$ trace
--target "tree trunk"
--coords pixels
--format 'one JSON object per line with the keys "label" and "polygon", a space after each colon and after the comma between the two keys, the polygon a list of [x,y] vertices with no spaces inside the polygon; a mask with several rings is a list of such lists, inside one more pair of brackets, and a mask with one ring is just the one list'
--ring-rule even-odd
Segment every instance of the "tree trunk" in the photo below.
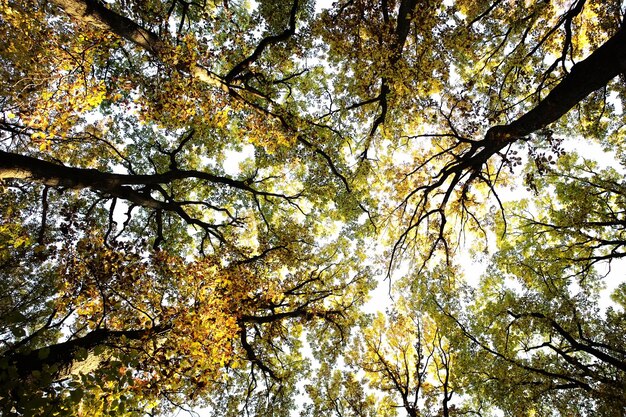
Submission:
{"label": "tree trunk", "polygon": [[622,27],[617,33],[585,59],[575,64],[570,71],[544,99],[539,102],[537,106],[505,127],[506,133],[512,137],[523,137],[546,126],[562,117],[573,107],[593,92],[605,86],[618,75],[626,71],[626,30]]}
{"label": "tree trunk", "polygon": [[626,72],[626,30],[623,25],[620,30],[585,59],[575,64],[567,75],[532,109],[507,125],[494,126],[488,130],[483,140],[479,142],[477,148],[482,150],[471,154],[472,163],[468,164],[477,169],[493,155],[508,145],[554,122],[563,116],[573,107],[595,91],[605,86],[619,74]]}
{"label": "tree trunk", "polygon": [[11,355],[7,358],[9,366],[14,366],[20,378],[29,379],[33,371],[42,371],[47,367],[55,367],[56,369],[52,376],[56,381],[68,376],[75,364],[87,358],[78,358],[81,351],[92,357],[95,347],[116,344],[122,336],[129,340],[140,340],[152,337],[167,331],[168,327],[157,327],[146,329],[117,331],[105,329],[96,329],[82,337],[45,347],[33,350],[27,353],[18,353]]}
{"label": "tree trunk", "polygon": [[244,181],[200,171],[175,169],[159,174],[136,175],[130,174],[115,174],[92,169],[69,167],[28,156],[0,151],[0,179],[18,179],[38,183],[52,187],[60,187],[72,189],[89,189],[103,192],[111,196],[123,199],[143,207],[166,210],[174,210],[169,204],[155,199],[147,192],[138,191],[129,186],[147,186],[170,183],[176,180],[193,179],[198,179],[244,191],[252,194],[279,197],[283,197],[273,193],[257,190]]}
{"label": "tree trunk", "polygon": [[[164,61],[164,52],[170,49],[169,45],[154,33],[140,26],[133,21],[109,9],[99,0],[51,0],[55,4],[61,8],[72,18],[77,21],[117,35],[131,42],[150,53],[159,60]],[[228,91],[228,87],[221,78],[207,69],[195,63],[191,65],[183,60],[176,62],[175,68],[188,74],[202,82],[222,88],[223,90]]]}
{"label": "tree trunk", "polygon": [[157,179],[152,176],[140,176],[113,174],[91,169],[72,168],[27,156],[0,151],[0,179],[19,179],[42,184],[53,187],[62,187],[72,189],[90,189],[107,193],[113,197],[117,197],[147,208],[163,209],[163,203],[153,198],[148,194],[141,193],[124,185],[158,183]]}

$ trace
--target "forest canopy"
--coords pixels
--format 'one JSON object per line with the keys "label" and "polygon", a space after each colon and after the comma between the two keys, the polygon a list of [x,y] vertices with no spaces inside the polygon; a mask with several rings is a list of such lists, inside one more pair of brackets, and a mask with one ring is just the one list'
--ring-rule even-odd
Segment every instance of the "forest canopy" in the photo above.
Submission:
{"label": "forest canopy", "polygon": [[625,107],[626,93],[626,8],[620,0],[339,0],[331,4],[312,0],[0,0],[0,414],[8,416],[141,416],[172,415],[344,417],[387,416],[626,416],[626,399],[626,184]]}

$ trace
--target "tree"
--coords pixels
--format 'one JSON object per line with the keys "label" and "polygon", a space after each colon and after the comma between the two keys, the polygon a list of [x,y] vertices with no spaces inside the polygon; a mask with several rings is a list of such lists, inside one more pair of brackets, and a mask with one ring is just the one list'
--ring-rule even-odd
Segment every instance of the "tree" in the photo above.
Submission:
{"label": "tree", "polygon": [[[408,416],[424,415],[425,410],[450,416],[450,402],[455,392],[450,383],[452,363],[448,342],[438,328],[426,317],[412,317],[397,313],[391,315],[390,323],[385,323],[382,314],[377,317],[364,335],[363,355],[358,366],[364,370],[373,387],[400,397],[399,405],[392,403],[394,407],[403,407]],[[428,382],[428,377],[432,377],[432,382]],[[408,335],[415,335],[415,340]]]}
{"label": "tree", "polygon": [[[553,7],[543,2],[532,2],[524,8],[511,8],[499,0],[486,5],[456,1],[452,7],[430,1],[426,6],[417,2],[383,2],[371,10],[366,2],[349,2],[325,14],[326,27],[332,28],[326,38],[341,73],[357,75],[337,88],[362,100],[328,112],[340,122],[342,114],[379,107],[370,135],[388,118],[380,135],[391,140],[393,150],[404,145],[414,158],[397,176],[405,183],[393,191],[398,192],[397,213],[403,224],[390,257],[419,245],[428,259],[438,246],[448,247],[448,220],[459,212],[478,227],[472,203],[485,191],[470,188],[478,183],[492,193],[503,167],[513,163],[509,156],[513,145],[534,138],[543,139],[542,129],[558,120],[568,134],[576,130],[576,125],[566,123],[565,113],[598,90],[604,89],[594,102],[584,108],[580,118],[599,121],[606,107],[606,96],[611,90],[621,92],[621,86],[611,81],[623,72],[622,11],[618,3],[598,3],[581,0],[564,7]],[[345,42],[338,40],[345,32],[358,52],[343,60]],[[410,142],[433,138],[433,146],[416,147]],[[420,234],[433,233],[429,246],[420,243]],[[371,141],[366,140],[362,157],[367,157]],[[592,23],[591,16],[601,21],[601,30]],[[363,55],[369,57],[375,64],[359,58]],[[604,132],[597,130],[592,133],[601,138]]]}
{"label": "tree", "polygon": [[442,307],[444,314],[454,321],[478,351],[478,360],[485,364],[478,378],[486,381],[477,395],[492,399],[497,407],[515,414],[565,415],[572,410],[596,415],[619,416],[626,411],[623,395],[625,363],[623,350],[624,314],[621,296],[623,285],[617,287],[612,294],[616,304],[609,306],[599,298],[605,286],[606,268],[621,257],[622,224],[618,220],[622,212],[621,177],[612,169],[601,169],[592,161],[580,161],[576,155],[566,155],[554,167],[544,167],[544,175],[532,179],[533,201],[516,202],[516,207],[511,209],[509,229],[515,231],[505,234],[482,279],[468,313],[455,312]]}
{"label": "tree", "polygon": [[[504,2],[387,0],[346,0],[321,10],[313,0],[285,2],[199,1],[0,0],[0,178],[2,182],[0,240],[1,299],[0,395],[3,414],[153,414],[203,405],[216,415],[287,415],[297,408],[298,387],[304,385],[310,401],[301,407],[302,415],[487,414],[541,411],[565,414],[572,403],[582,412],[610,415],[623,390],[622,312],[618,306],[597,315],[603,265],[623,257],[623,187],[619,172],[576,159],[566,148],[574,135],[600,145],[623,165],[623,75],[626,70],[624,12],[622,2],[593,0]],[[370,317],[360,311],[377,270],[386,270],[396,302],[385,315]],[[472,245],[475,253],[497,249],[477,291],[454,257]],[[505,187],[521,182],[534,196],[508,207],[501,197]],[[613,295],[623,305],[623,285]],[[533,400],[517,404],[514,394]]]}
{"label": "tree", "polygon": [[[335,266],[313,267],[302,257],[292,268],[288,266],[292,252],[286,249],[264,256],[262,261],[240,263],[224,268],[215,256],[192,262],[161,252],[149,254],[134,251],[132,245],[120,243],[108,249],[95,234],[82,239],[72,248],[69,238],[62,253],[25,277],[28,287],[10,289],[4,299],[2,318],[14,336],[4,338],[2,383],[4,413],[13,409],[20,413],[61,412],[67,414],[86,409],[105,413],[138,412],[154,409],[164,411],[173,405],[190,405],[220,384],[228,372],[243,368],[247,378],[259,378],[258,373],[283,384],[293,377],[291,370],[279,361],[281,345],[293,346],[302,330],[302,324],[322,320],[327,332],[344,330],[349,323],[350,312],[359,301],[358,291],[366,291],[367,277],[364,273],[350,278],[343,276],[351,272]],[[279,263],[283,269],[280,273],[271,263]]]}
{"label": "tree", "polygon": [[[283,388],[300,375],[292,367],[304,361],[296,347],[303,323],[325,322],[307,327],[331,339],[348,331],[352,315],[370,286],[368,269],[355,270],[345,238],[330,238],[331,244],[317,244],[315,228],[326,230],[327,222],[351,216],[352,204],[328,199],[342,194],[340,180],[326,177],[327,166],[338,172],[325,152],[306,139],[299,141],[307,149],[288,150],[293,135],[276,120],[263,120],[274,93],[264,99],[258,89],[237,79],[256,58],[243,56],[228,74],[230,87],[206,90],[211,73],[182,60],[193,32],[167,35],[167,25],[161,29],[163,38],[96,2],[59,2],[64,9],[36,2],[4,3],[3,22],[5,33],[27,35],[45,45],[31,50],[9,42],[6,52],[5,112],[1,175],[10,191],[6,199],[6,239],[16,250],[6,252],[8,294],[2,316],[10,331],[4,339],[2,385],[4,414],[89,413],[117,414],[165,411],[206,401],[208,392],[228,392],[225,385],[248,391],[238,401],[230,400],[231,413],[244,407],[254,408],[265,389],[275,397],[273,405],[291,403],[294,390]],[[179,17],[182,29],[186,22],[201,30],[204,9],[174,4],[170,10],[148,3],[127,11],[143,19]],[[257,146],[235,177],[226,174],[222,165],[225,151],[241,151],[249,141]],[[239,5],[221,10],[226,23],[240,22],[246,32],[260,17]],[[259,41],[257,55],[279,40],[268,35]],[[86,21],[76,37],[67,16]],[[358,223],[342,225],[344,232],[358,236]],[[22,227],[9,213],[19,211],[28,222]],[[139,49],[129,49],[114,36],[129,38]],[[301,10],[295,1],[288,15],[291,22]],[[295,349],[287,362],[281,350]],[[313,157],[316,164],[301,164],[300,159]],[[25,225],[37,239],[26,239]],[[256,387],[258,379],[266,380],[265,388]],[[24,208],[11,198],[29,203]],[[279,89],[270,81],[267,88]],[[158,79],[147,76],[152,70]]]}

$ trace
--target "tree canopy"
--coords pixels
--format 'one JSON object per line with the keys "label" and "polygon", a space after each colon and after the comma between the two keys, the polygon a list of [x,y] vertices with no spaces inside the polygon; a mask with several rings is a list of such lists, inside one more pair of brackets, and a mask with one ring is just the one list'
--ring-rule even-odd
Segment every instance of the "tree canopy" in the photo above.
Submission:
{"label": "tree canopy", "polygon": [[626,87],[626,8],[619,0],[341,0],[337,2],[245,0],[0,0],[0,411],[1,415],[152,416],[184,412],[220,416],[605,416],[626,416],[626,268],[626,149],[624,142]]}

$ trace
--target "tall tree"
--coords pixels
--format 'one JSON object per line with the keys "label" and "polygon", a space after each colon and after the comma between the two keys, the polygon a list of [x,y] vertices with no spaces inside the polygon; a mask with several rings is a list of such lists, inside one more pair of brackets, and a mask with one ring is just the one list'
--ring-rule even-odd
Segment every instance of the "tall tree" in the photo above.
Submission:
{"label": "tall tree", "polygon": [[621,217],[623,202],[621,179],[613,169],[600,169],[595,162],[578,160],[575,155],[568,155],[539,178],[532,178],[535,199],[516,202],[509,220],[509,232],[503,235],[499,247],[482,279],[467,313],[454,312],[444,306],[440,310],[457,325],[478,351],[476,358],[484,364],[478,379],[484,379],[483,388],[475,394],[491,399],[501,409],[520,414],[565,415],[572,410],[600,415],[619,416],[626,412],[623,396],[625,361],[623,346],[624,333],[623,284],[614,286],[612,291],[613,305],[607,304],[604,282],[612,264],[621,258],[623,226],[617,219]]}
{"label": "tall tree", "polygon": [[[577,159],[567,149],[574,135],[601,146],[623,164],[625,41],[623,3],[617,0],[501,1],[345,0],[324,8],[312,1],[196,1],[0,0],[0,272],[2,276],[0,303],[0,401],[4,414],[154,414],[203,405],[214,415],[286,415],[298,408],[297,393],[302,385],[311,400],[300,408],[303,415],[435,415],[548,412],[566,414],[568,405],[607,416],[619,406],[623,380],[623,286],[617,286],[614,308],[597,314],[603,266],[623,258],[623,186],[619,172]],[[479,285],[464,275],[455,257],[477,237],[489,253],[497,236],[497,251]],[[358,310],[367,297],[375,270],[385,271],[397,303],[384,315],[370,317]],[[522,182],[533,195],[511,208],[500,199],[504,187]],[[516,394],[531,401],[516,403]]]}

